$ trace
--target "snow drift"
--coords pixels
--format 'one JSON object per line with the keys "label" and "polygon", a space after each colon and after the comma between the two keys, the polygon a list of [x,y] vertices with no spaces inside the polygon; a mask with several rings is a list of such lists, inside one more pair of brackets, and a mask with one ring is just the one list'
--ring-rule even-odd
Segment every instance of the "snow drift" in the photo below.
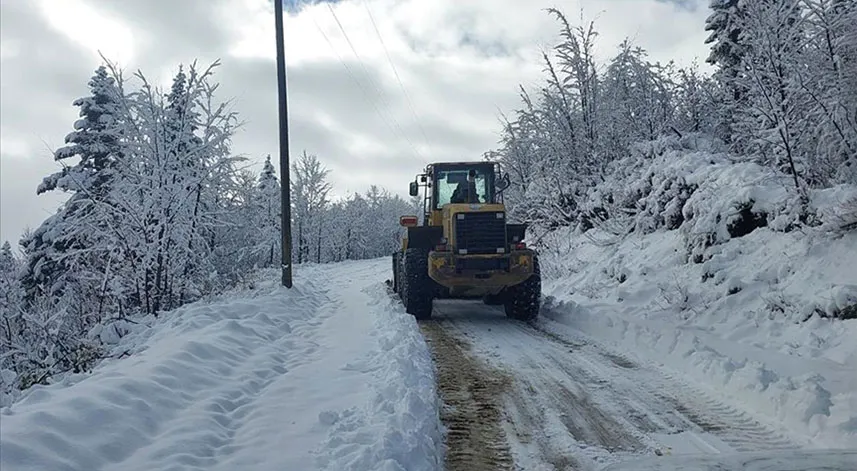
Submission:
{"label": "snow drift", "polygon": [[0,439],[0,468],[12,470],[185,469],[385,469],[436,469],[441,461],[442,438],[431,358],[414,320],[394,304],[380,282],[388,264],[363,262],[298,268],[295,288],[289,291],[270,283],[255,290],[236,293],[215,302],[187,305],[158,320],[152,327],[120,338],[116,347],[134,353],[129,358],[102,363],[90,374],[71,375],[55,385],[31,387],[18,402],[2,410],[3,435]]}

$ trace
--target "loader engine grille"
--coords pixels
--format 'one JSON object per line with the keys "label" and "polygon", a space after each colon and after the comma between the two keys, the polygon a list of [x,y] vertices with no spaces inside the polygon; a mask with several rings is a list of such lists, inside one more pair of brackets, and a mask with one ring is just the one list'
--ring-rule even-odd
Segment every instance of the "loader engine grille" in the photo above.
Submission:
{"label": "loader engine grille", "polygon": [[458,254],[489,254],[504,253],[506,245],[506,220],[503,212],[469,212],[467,213],[457,213],[454,220],[456,245],[455,249]]}

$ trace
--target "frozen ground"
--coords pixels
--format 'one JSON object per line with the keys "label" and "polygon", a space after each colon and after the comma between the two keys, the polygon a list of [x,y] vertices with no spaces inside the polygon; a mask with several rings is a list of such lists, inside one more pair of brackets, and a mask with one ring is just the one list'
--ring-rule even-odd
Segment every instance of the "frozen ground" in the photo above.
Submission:
{"label": "frozen ground", "polygon": [[0,415],[0,469],[12,471],[45,470],[238,470],[329,469],[438,470],[443,448],[434,376],[428,351],[413,319],[392,303],[382,282],[389,264],[384,261],[301,268],[296,272],[296,288],[290,291],[271,285],[215,302],[190,305],[165,315],[150,329],[123,338],[117,347],[136,352],[131,357],[102,364],[90,374],[73,376],[49,387],[35,387]]}
{"label": "frozen ground", "polygon": [[[654,306],[647,296],[678,266],[666,255],[669,239],[650,239],[651,265],[665,269],[660,277],[639,279],[632,248],[588,253],[581,248],[574,253],[595,260],[589,267],[544,284],[550,296],[542,319],[533,326],[507,320],[500,309],[476,302],[438,301],[434,320],[417,324],[383,285],[389,271],[389,259],[299,268],[296,288],[288,291],[269,283],[216,300],[187,306],[158,319],[152,327],[111,341],[131,356],[103,363],[90,374],[69,376],[55,385],[34,388],[0,414],[0,470],[294,469],[361,470],[465,470],[642,469],[857,470],[857,455],[829,448],[853,448],[854,407],[852,324],[816,320],[812,331],[825,340],[813,347],[788,348],[786,340],[810,336],[809,323],[776,325],[752,316],[742,306],[755,306],[749,283],[739,304],[714,299],[711,313],[694,317]],[[600,277],[625,252],[626,282],[611,284]],[[748,332],[740,329],[742,317],[759,324]],[[845,253],[836,263],[849,263]]]}
{"label": "frozen ground", "polygon": [[857,300],[857,233],[832,240],[777,233],[764,228],[716,247],[715,255],[705,264],[684,264],[678,231],[662,232],[631,238],[615,246],[597,247],[584,239],[570,242],[565,255],[552,254],[554,264],[567,272],[545,284],[547,298],[545,316],[637,357],[652,360],[695,382],[725,402],[753,412],[761,421],[787,429],[815,447],[857,448],[857,320],[837,320],[820,316]]}
{"label": "frozen ground", "polygon": [[824,450],[819,451],[787,451],[774,454],[768,453],[739,453],[727,455],[687,456],[676,456],[663,458],[639,460],[620,464],[609,467],[603,471],[722,471],[733,470],[756,471],[834,471],[854,469],[857,458],[857,451],[842,451],[834,453]]}
{"label": "frozen ground", "polygon": [[[438,362],[441,391],[447,408],[446,419],[457,436],[450,435],[447,469],[567,470],[634,469],[778,469],[776,464],[799,456],[814,469],[849,470],[857,467],[857,454],[825,449],[822,454],[811,454],[814,444],[784,427],[762,421],[751,411],[737,405],[629,351],[614,348],[569,326],[546,319],[532,325],[508,320],[499,308],[463,301],[437,301],[433,320],[422,324]],[[464,380],[454,373],[475,362]],[[479,411],[481,420],[460,421]],[[493,450],[487,458],[473,451],[482,449]],[[646,468],[636,468],[637,463],[645,463]]]}

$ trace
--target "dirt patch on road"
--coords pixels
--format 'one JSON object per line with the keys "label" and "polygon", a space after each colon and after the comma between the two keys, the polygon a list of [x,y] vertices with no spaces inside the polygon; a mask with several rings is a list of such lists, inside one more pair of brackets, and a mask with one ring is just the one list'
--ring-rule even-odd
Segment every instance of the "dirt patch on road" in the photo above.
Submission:
{"label": "dirt patch on road", "polygon": [[501,371],[494,369],[475,358],[470,352],[467,343],[450,333],[448,329],[433,321],[426,321],[419,325],[429,345],[437,368],[440,393],[444,403],[441,418],[448,431],[447,438],[446,469],[450,471],[513,470],[513,462],[501,424],[503,411],[502,396],[511,384],[511,378]]}

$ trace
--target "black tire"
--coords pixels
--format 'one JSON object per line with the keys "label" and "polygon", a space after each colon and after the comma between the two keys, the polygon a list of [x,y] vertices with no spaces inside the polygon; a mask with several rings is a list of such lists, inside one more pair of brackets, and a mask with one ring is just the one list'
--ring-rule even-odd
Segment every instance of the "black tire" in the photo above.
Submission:
{"label": "black tire", "polygon": [[402,252],[397,252],[396,263],[395,267],[397,278],[397,287],[396,292],[401,298],[404,282],[403,261],[404,255]]}
{"label": "black tire", "polygon": [[394,293],[399,293],[399,270],[398,268],[399,252],[394,252],[392,256],[392,288]]}
{"label": "black tire", "polygon": [[533,258],[534,270],[532,275],[526,280],[520,284],[506,289],[506,295],[504,301],[504,306],[507,317],[517,320],[524,321],[531,321],[536,319],[540,310],[541,298],[541,284],[540,267],[538,257],[534,254]]}
{"label": "black tire", "polygon": [[431,319],[433,305],[434,281],[428,276],[428,249],[407,249],[404,255],[403,266],[403,275],[400,281],[401,285],[401,297],[407,313],[414,315],[419,320]]}

